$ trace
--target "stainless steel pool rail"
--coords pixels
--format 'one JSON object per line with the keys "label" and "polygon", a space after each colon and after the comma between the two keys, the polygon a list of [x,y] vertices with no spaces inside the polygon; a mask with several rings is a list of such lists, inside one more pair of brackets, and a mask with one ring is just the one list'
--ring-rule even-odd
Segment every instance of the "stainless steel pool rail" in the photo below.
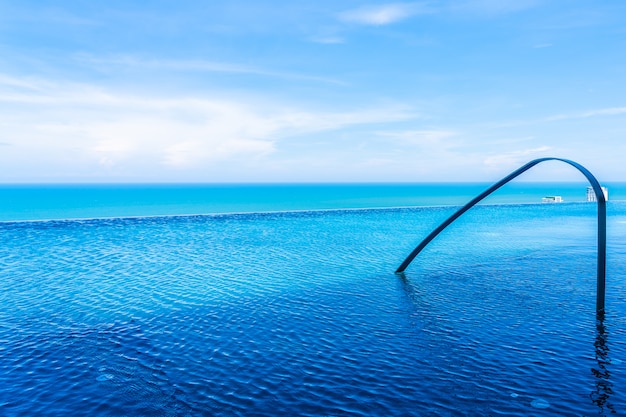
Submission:
{"label": "stainless steel pool rail", "polygon": [[577,169],[586,177],[593,189],[596,196],[597,204],[597,244],[598,248],[597,259],[597,286],[596,309],[597,314],[603,314],[605,306],[605,286],[606,264],[606,201],[605,196],[600,184],[591,172],[581,165],[571,160],[552,157],[546,157],[533,160],[524,165],[490,187],[469,202],[446,220],[429,234],[407,257],[397,269],[396,273],[403,273],[416,256],[442,231],[459,217],[475,205],[507,183],[536,165],[546,161],[560,161],[570,165]]}

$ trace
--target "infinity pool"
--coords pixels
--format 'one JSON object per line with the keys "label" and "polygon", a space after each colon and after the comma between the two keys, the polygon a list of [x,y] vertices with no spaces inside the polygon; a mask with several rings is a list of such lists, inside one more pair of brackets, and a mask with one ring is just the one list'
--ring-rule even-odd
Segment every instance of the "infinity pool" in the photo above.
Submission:
{"label": "infinity pool", "polygon": [[336,211],[0,223],[0,413],[4,416],[130,415],[135,416],[347,416],[606,415],[626,412],[626,203],[609,203],[606,318],[596,322],[595,309],[596,261],[595,204],[480,206],[467,213],[422,252],[402,277],[392,272],[429,231],[453,212],[454,207]]}

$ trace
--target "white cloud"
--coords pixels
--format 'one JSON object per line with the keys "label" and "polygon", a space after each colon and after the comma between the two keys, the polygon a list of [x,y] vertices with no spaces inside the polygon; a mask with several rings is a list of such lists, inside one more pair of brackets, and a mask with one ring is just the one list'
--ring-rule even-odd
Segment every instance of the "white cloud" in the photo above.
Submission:
{"label": "white cloud", "polygon": [[22,90],[37,90],[41,88],[43,83],[40,79],[36,81],[25,78],[20,78],[11,76],[4,74],[0,74],[0,87],[3,91]]}
{"label": "white cloud", "polygon": [[446,3],[440,2],[437,6],[424,2],[414,2],[392,3],[377,5],[371,5],[349,10],[339,14],[340,20],[347,22],[378,26],[392,24],[409,18],[418,15],[437,13],[446,13],[470,15],[492,16],[518,12],[536,6],[541,0],[453,0]]}
{"label": "white cloud", "polygon": [[572,119],[580,119],[593,117],[600,116],[613,116],[626,114],[626,107],[614,107],[608,108],[598,109],[575,113],[566,114],[562,114],[549,117],[544,120],[548,121],[554,121]]}
{"label": "white cloud", "polygon": [[339,16],[340,20],[348,22],[370,25],[385,25],[397,22],[419,14],[429,13],[424,3],[391,3],[381,5],[367,6],[343,12]]}
{"label": "white cloud", "polygon": [[[219,97],[163,97],[133,96],[88,85],[29,81],[4,83],[0,80],[0,109],[5,117],[0,126],[0,136],[16,145],[0,155],[0,180],[11,167],[39,172],[44,176],[55,171],[60,160],[79,171],[82,165],[89,165],[91,173],[123,172],[138,178],[163,177],[168,170],[195,169],[240,158],[253,159],[263,158],[276,151],[279,142],[301,135],[336,130],[359,125],[404,120],[414,116],[408,109],[395,107],[360,109],[352,111],[317,111],[280,105],[269,100],[238,100]],[[30,86],[16,92],[16,85]],[[28,166],[36,160],[38,166]]]}
{"label": "white cloud", "polygon": [[341,37],[337,36],[316,36],[318,37],[314,37],[310,38],[311,41],[315,43],[326,44],[340,44],[345,43],[345,39]]}
{"label": "white cloud", "polygon": [[505,168],[513,168],[519,166],[527,162],[529,158],[534,158],[542,156],[547,156],[545,153],[553,149],[548,146],[541,146],[535,148],[520,150],[489,156],[484,159],[483,163],[488,169],[501,170]]}
{"label": "white cloud", "polygon": [[[79,54],[75,58],[78,62],[92,66],[100,70],[107,69],[117,69],[121,68],[137,70],[192,72],[205,72],[253,75],[302,81],[319,82],[329,84],[342,85],[346,83],[334,78],[291,72],[280,71],[233,63],[209,61],[205,60],[176,60],[143,58],[130,55],[103,57],[96,57],[84,54]],[[318,43],[342,43],[341,38],[330,37],[318,39]]]}

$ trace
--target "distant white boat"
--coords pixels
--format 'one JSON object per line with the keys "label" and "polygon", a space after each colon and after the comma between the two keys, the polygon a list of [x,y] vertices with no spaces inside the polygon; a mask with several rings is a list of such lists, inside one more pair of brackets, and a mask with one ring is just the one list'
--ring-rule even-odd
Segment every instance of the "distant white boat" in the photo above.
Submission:
{"label": "distant white boat", "polygon": [[542,203],[562,203],[563,201],[562,197],[560,196],[547,196],[543,198],[542,199]]}

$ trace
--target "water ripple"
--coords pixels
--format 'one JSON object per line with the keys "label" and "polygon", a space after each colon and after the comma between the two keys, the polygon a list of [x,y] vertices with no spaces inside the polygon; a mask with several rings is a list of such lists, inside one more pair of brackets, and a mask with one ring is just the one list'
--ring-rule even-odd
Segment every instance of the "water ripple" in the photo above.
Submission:
{"label": "water ripple", "polygon": [[[544,207],[540,216],[527,216],[535,207],[478,208],[471,218],[437,239],[402,278],[391,273],[420,238],[451,212],[447,208],[287,213],[0,224],[0,386],[0,407],[6,416],[45,415],[265,416],[286,415],[313,416],[603,415],[626,409],[626,373],[621,365],[626,359],[626,282],[625,247],[616,243],[609,247],[610,306],[601,336],[594,320],[595,268],[593,213]],[[613,230],[615,238],[626,238],[626,229]]]}

